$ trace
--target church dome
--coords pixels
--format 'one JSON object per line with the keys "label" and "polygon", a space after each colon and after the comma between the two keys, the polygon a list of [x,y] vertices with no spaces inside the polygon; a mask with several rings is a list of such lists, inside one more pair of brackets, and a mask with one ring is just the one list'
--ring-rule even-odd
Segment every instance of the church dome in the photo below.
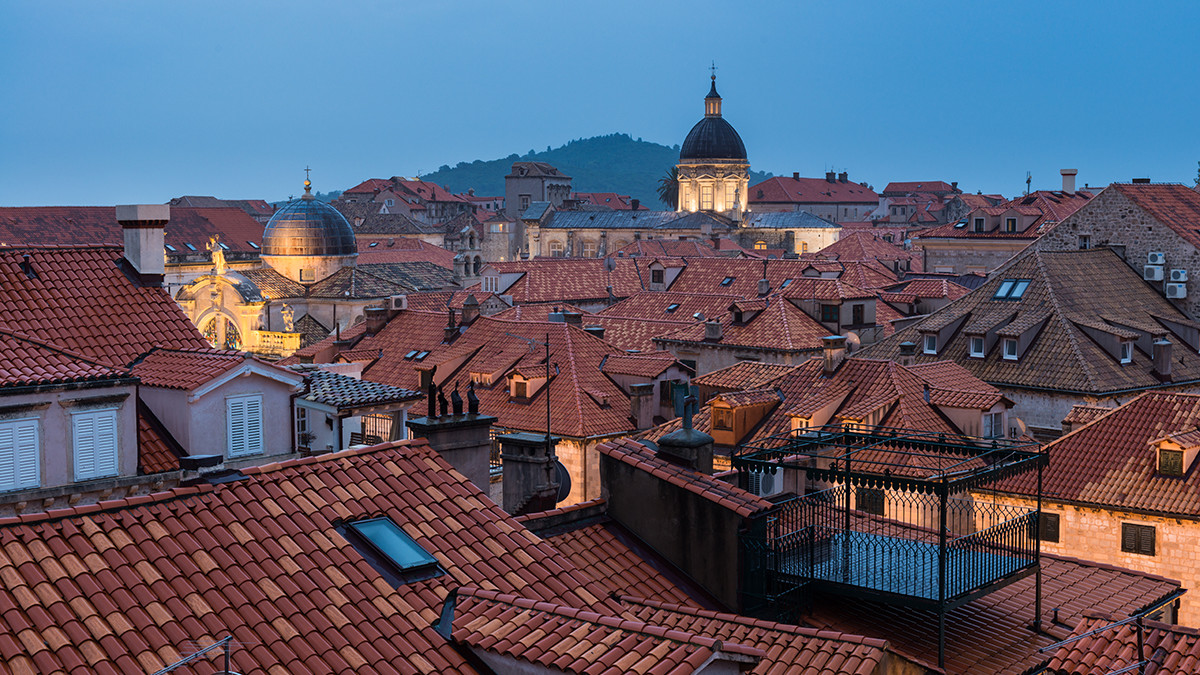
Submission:
{"label": "church dome", "polygon": [[355,255],[357,251],[355,238],[352,228],[344,216],[331,206],[314,198],[311,192],[311,184],[306,180],[304,196],[281,207],[269,220],[264,231],[261,252],[265,256],[340,256]]}
{"label": "church dome", "polygon": [[692,128],[681,147],[680,160],[721,159],[747,161],[747,154],[744,144],[738,133],[721,115],[721,98],[715,89],[715,75],[710,90],[705,100],[705,117]]}

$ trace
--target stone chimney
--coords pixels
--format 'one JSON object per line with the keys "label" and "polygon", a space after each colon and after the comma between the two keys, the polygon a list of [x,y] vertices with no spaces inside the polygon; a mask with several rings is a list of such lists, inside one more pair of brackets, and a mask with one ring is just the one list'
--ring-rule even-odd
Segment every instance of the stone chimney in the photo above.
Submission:
{"label": "stone chimney", "polygon": [[467,326],[472,324],[479,316],[480,312],[478,301],[472,293],[464,302],[462,309],[461,321],[462,325]]}
{"label": "stone chimney", "polygon": [[582,314],[578,312],[573,312],[565,311],[562,312],[563,320],[566,324],[582,327]]}
{"label": "stone chimney", "polygon": [[1164,338],[1153,341],[1152,352],[1153,372],[1156,378],[1163,382],[1170,382],[1172,379],[1172,370],[1173,344],[1168,340]]}
{"label": "stone chimney", "polygon": [[122,228],[124,240],[124,256],[138,276],[139,282],[145,286],[162,286],[165,270],[165,252],[164,245],[165,227],[170,218],[170,205],[121,205],[116,207],[116,219]]}
{"label": "stone chimney", "polygon": [[899,344],[899,362],[901,366],[908,367],[914,365],[917,346],[915,342],[907,341]]}
{"label": "stone chimney", "polygon": [[[478,488],[486,493],[490,488],[491,428],[498,418],[478,413],[477,399],[464,415],[461,411],[461,401],[454,407],[460,412],[452,415],[438,415],[430,394],[429,416],[408,419],[407,424],[413,438],[425,438],[431,447]],[[468,391],[468,402],[475,396],[473,386]]]}
{"label": "stone chimney", "polygon": [[1076,176],[1079,170],[1075,169],[1061,169],[1060,173],[1062,177],[1062,191],[1066,193],[1074,193],[1076,190]]}
{"label": "stone chimney", "polygon": [[770,291],[770,284],[768,279],[764,278],[758,280],[757,290],[757,294],[761,297],[767,295]]}
{"label": "stone chimney", "polygon": [[712,342],[720,341],[723,336],[721,322],[714,320],[704,322],[705,330],[704,340]]}
{"label": "stone chimney", "polygon": [[502,485],[504,510],[514,516],[554,509],[558,501],[560,486],[558,478],[557,459],[554,453],[554,448],[559,439],[551,436],[548,444],[546,434],[515,433],[498,436],[504,471]]}
{"label": "stone chimney", "polygon": [[386,325],[388,318],[389,309],[382,307],[367,307],[364,309],[365,321],[365,331],[366,335],[371,336],[375,335],[381,331]]}
{"label": "stone chimney", "polygon": [[713,448],[714,440],[710,435],[692,428],[676,430],[661,437],[657,442],[658,449],[657,454],[675,464],[681,465],[711,475],[713,471]]}
{"label": "stone chimney", "polygon": [[792,176],[793,180],[799,180],[800,176],[799,172],[793,172]]}
{"label": "stone chimney", "polygon": [[588,325],[583,329],[588,333],[597,337],[604,340],[605,332],[605,328],[600,325]]}
{"label": "stone chimney", "polygon": [[631,201],[631,210],[639,210],[640,206],[640,200],[634,197]]}
{"label": "stone chimney", "polygon": [[823,350],[823,377],[831,377],[837,370],[846,357],[846,337],[838,335],[833,335],[822,338]]}
{"label": "stone chimney", "polygon": [[848,182],[848,172],[842,172],[838,174],[838,181],[843,183]]}
{"label": "stone chimney", "polygon": [[833,171],[827,171],[825,178],[827,182],[832,183],[836,182],[836,173]]}
{"label": "stone chimney", "polygon": [[459,335],[459,330],[455,320],[455,313],[453,309],[448,309],[448,322],[444,329],[444,343],[449,344],[453,342]]}

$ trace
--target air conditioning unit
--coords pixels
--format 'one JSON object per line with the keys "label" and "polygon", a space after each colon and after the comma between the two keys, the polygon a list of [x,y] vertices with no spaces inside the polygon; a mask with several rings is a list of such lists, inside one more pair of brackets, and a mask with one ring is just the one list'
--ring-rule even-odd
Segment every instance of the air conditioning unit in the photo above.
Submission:
{"label": "air conditioning unit", "polygon": [[393,310],[407,310],[407,295],[396,295],[390,297],[389,309]]}
{"label": "air conditioning unit", "polygon": [[1162,281],[1164,277],[1164,268],[1160,265],[1144,265],[1143,279],[1147,281]]}
{"label": "air conditioning unit", "polygon": [[750,472],[749,477],[750,492],[762,497],[767,497],[779,493],[782,486],[781,476],[772,473],[768,471]]}
{"label": "air conditioning unit", "polygon": [[1183,299],[1187,297],[1186,283],[1166,283],[1166,297],[1173,299]]}
{"label": "air conditioning unit", "polygon": [[1170,282],[1188,282],[1188,274],[1186,269],[1170,269]]}
{"label": "air conditioning unit", "polygon": [[1161,252],[1150,252],[1148,255],[1148,265],[1161,265],[1165,264],[1165,254]]}

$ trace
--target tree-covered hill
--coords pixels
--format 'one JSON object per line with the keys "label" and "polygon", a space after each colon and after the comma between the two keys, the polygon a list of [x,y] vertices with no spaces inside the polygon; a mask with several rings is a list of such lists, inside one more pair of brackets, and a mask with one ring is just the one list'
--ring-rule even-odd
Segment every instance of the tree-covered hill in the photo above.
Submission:
{"label": "tree-covered hill", "polygon": [[[679,145],[672,147],[633,138],[626,134],[617,133],[608,135],[576,140],[557,148],[547,147],[545,151],[529,151],[522,155],[513,154],[505,158],[486,161],[461,162],[454,167],[445,165],[421,178],[449,187],[452,192],[465,192],[472,187],[478,195],[504,195],[504,179],[514,161],[534,161],[547,162],[573,178],[573,189],[582,192],[614,192],[638,198],[650,209],[666,208],[657,198],[657,183],[678,160]],[[754,184],[772,175],[751,171],[750,182]]]}

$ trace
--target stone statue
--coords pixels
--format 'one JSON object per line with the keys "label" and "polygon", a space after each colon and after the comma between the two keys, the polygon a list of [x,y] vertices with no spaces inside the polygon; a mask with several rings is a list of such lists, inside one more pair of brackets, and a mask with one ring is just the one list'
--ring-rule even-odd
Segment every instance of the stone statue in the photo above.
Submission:
{"label": "stone statue", "polygon": [[287,303],[283,304],[280,312],[284,323],[284,331],[289,333],[294,332],[294,311]]}
{"label": "stone statue", "polygon": [[215,236],[211,237],[207,247],[211,254],[212,260],[214,265],[215,275],[220,276],[224,274],[226,270],[226,264],[223,247],[219,244],[219,237]]}

